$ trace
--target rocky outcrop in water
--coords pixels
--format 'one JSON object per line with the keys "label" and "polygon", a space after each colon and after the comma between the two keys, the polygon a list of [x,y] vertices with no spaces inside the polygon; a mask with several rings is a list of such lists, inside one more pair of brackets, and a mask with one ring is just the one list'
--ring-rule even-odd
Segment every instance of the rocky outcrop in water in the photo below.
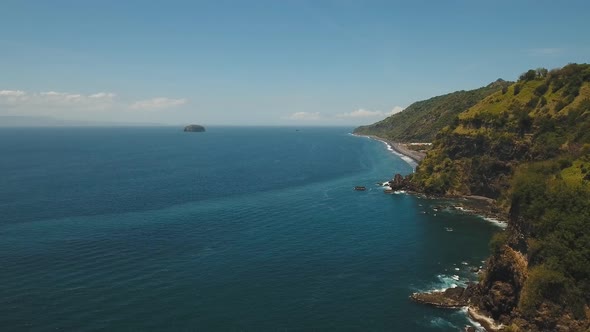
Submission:
{"label": "rocky outcrop in water", "polygon": [[470,297],[474,290],[474,285],[470,285],[466,288],[461,287],[449,288],[443,291],[435,291],[420,293],[414,293],[409,297],[416,302],[440,308],[460,308],[468,305]]}
{"label": "rocky outcrop in water", "polygon": [[[409,297],[416,302],[440,308],[451,309],[456,309],[464,307],[468,307],[468,316],[479,323],[488,331],[498,331],[504,326],[496,322],[493,318],[489,317],[487,312],[481,312],[474,302],[482,298],[482,290],[479,284],[470,283],[466,288],[460,287],[450,288],[443,291],[435,291],[420,293],[414,293]],[[475,331],[475,328],[471,326],[466,326],[464,331]]]}
{"label": "rocky outcrop in water", "polygon": [[403,176],[400,174],[395,174],[392,180],[389,181],[389,186],[390,186],[392,190],[396,191],[401,190],[414,191],[415,187],[412,183],[411,179],[411,175]]}

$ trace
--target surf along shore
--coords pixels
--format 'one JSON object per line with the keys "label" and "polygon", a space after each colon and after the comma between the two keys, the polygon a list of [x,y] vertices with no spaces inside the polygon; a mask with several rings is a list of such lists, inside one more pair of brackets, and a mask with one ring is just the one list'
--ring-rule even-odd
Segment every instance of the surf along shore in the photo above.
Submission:
{"label": "surf along shore", "polygon": [[398,142],[394,142],[384,138],[373,135],[364,135],[352,134],[360,137],[367,137],[376,140],[380,141],[386,144],[393,150],[400,154],[405,156],[413,160],[417,164],[425,158],[426,153],[421,152],[409,149],[406,144]]}
{"label": "surf along shore", "polygon": [[[496,224],[504,229],[508,225],[503,221],[508,219],[506,213],[499,209],[494,199],[486,197],[474,195],[443,195],[441,196],[429,195],[414,188],[403,188],[407,193],[417,195],[425,198],[438,199],[450,199],[460,204],[451,206],[452,209],[459,210],[466,214],[476,215]],[[394,142],[390,140],[374,135],[367,135],[351,134],[358,137],[365,137],[383,142],[393,151],[399,155],[409,159],[405,161],[411,160],[410,165],[416,168],[425,157],[426,153],[414,150],[409,148],[407,143]],[[400,179],[407,185],[406,179]],[[397,175],[391,180],[393,181]]]}
{"label": "surf along shore", "polygon": [[[413,293],[410,297],[415,302],[440,308],[451,309],[467,308],[466,313],[469,318],[487,331],[497,331],[501,329],[503,325],[498,325],[493,319],[478,311],[478,309],[472,305],[471,301],[472,291],[477,284],[470,281],[467,287],[462,287],[450,288],[443,290],[435,290],[417,293]],[[497,208],[495,200],[487,197],[471,195],[433,197],[417,191],[408,190],[408,193],[417,195],[425,198],[440,199],[451,199],[460,201],[458,206],[452,206],[454,210],[458,210],[468,214],[477,215],[497,224],[504,229],[508,223],[499,220],[507,220],[507,216]],[[365,137],[383,142],[392,150],[401,155],[411,159],[415,167],[425,158],[426,153],[410,149],[404,143],[394,142],[384,138],[372,135],[361,135],[353,134],[354,136]],[[472,326],[466,326],[464,330],[468,331],[477,330]],[[394,179],[400,176],[402,175],[396,174]]]}

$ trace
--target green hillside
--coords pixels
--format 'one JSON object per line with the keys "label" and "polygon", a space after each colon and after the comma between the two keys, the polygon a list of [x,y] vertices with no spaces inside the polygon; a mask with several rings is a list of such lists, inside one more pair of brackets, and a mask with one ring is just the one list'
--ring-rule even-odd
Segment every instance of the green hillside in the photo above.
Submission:
{"label": "green hillside", "polygon": [[587,331],[590,326],[590,65],[569,64],[563,68],[549,71],[543,69],[531,70],[522,75],[517,83],[491,94],[456,117],[451,124],[439,132],[433,146],[410,180],[415,186],[426,193],[453,195],[481,195],[498,199],[499,204],[509,213],[509,228],[492,239],[491,248],[493,253],[478,287],[480,292],[473,297],[473,304],[507,326],[509,331]]}
{"label": "green hillside", "polygon": [[444,127],[452,124],[453,119],[461,112],[463,112],[494,92],[500,91],[511,83],[502,80],[498,80],[485,87],[468,91],[459,91],[444,95],[431,98],[427,100],[416,102],[411,105],[404,110],[372,125],[358,127],[353,132],[357,134],[368,135],[373,135],[401,142],[431,142],[434,138],[437,132]]}
{"label": "green hillside", "polygon": [[523,162],[541,161],[558,158],[567,158],[577,160],[581,157],[584,145],[590,143],[590,70],[588,65],[577,65],[573,64],[549,73],[535,73],[532,79],[523,79],[504,90],[493,93],[455,118],[451,125],[440,131],[427,157],[420,166],[414,181],[428,193],[439,194],[472,194],[497,198],[508,187],[514,168]]}

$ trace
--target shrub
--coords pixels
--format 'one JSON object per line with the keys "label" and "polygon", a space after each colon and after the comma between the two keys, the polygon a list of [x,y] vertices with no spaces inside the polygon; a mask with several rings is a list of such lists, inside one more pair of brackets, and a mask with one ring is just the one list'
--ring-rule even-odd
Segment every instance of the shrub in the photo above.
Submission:
{"label": "shrub", "polygon": [[558,112],[562,110],[567,104],[566,104],[561,100],[560,100],[556,103],[555,108],[555,112]]}
{"label": "shrub", "polygon": [[518,95],[520,93],[521,87],[519,84],[516,84],[514,87],[514,95]]}
{"label": "shrub", "polygon": [[562,158],[564,159],[558,159],[559,168],[562,170],[566,168],[571,167],[573,164],[571,159]]}
{"label": "shrub", "polygon": [[526,132],[530,130],[532,125],[533,119],[529,116],[528,111],[524,110],[522,110],[516,113],[518,129],[521,136]]}
{"label": "shrub", "polygon": [[491,252],[496,254],[501,252],[503,247],[508,243],[508,233],[505,231],[501,231],[495,234],[494,234],[492,238],[489,243],[489,247]]}
{"label": "shrub", "polygon": [[551,301],[557,304],[562,302],[562,295],[565,289],[566,278],[562,274],[543,265],[539,265],[530,269],[528,277],[521,292],[520,300],[518,305],[520,310],[526,315],[532,315],[541,303],[546,299]]}
{"label": "shrub", "polygon": [[563,80],[559,79],[558,79],[554,81],[553,85],[552,92],[556,92],[560,90],[564,85],[564,84]]}
{"label": "shrub", "polygon": [[548,90],[548,87],[546,83],[544,83],[540,85],[534,90],[535,95],[540,96],[544,95]]}
{"label": "shrub", "polygon": [[527,102],[526,106],[532,109],[533,108],[539,103],[540,98],[536,96],[534,96]]}
{"label": "shrub", "polygon": [[539,104],[539,107],[542,107],[546,105],[547,103],[547,101],[545,97],[543,96],[541,96]]}
{"label": "shrub", "polygon": [[564,100],[565,105],[569,105],[570,104],[574,101],[575,97],[574,95],[568,95]]}

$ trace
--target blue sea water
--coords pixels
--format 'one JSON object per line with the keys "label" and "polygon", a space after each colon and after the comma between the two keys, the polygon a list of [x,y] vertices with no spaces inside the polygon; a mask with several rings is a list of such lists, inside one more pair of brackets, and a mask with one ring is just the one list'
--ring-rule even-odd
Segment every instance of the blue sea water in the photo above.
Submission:
{"label": "blue sea water", "polygon": [[[415,304],[407,298],[414,291],[448,287],[474,277],[469,268],[479,266],[488,253],[487,242],[497,228],[481,218],[432,210],[439,202],[408,195],[386,195],[374,183],[386,181],[395,173],[412,173],[412,167],[377,141],[350,135],[350,128],[270,128],[212,127],[205,133],[185,133],[173,127],[153,128],[22,128],[0,129],[0,326],[3,331],[162,331],[457,331],[468,323],[463,312],[436,309]],[[351,190],[356,185],[368,186],[365,192]]]}

